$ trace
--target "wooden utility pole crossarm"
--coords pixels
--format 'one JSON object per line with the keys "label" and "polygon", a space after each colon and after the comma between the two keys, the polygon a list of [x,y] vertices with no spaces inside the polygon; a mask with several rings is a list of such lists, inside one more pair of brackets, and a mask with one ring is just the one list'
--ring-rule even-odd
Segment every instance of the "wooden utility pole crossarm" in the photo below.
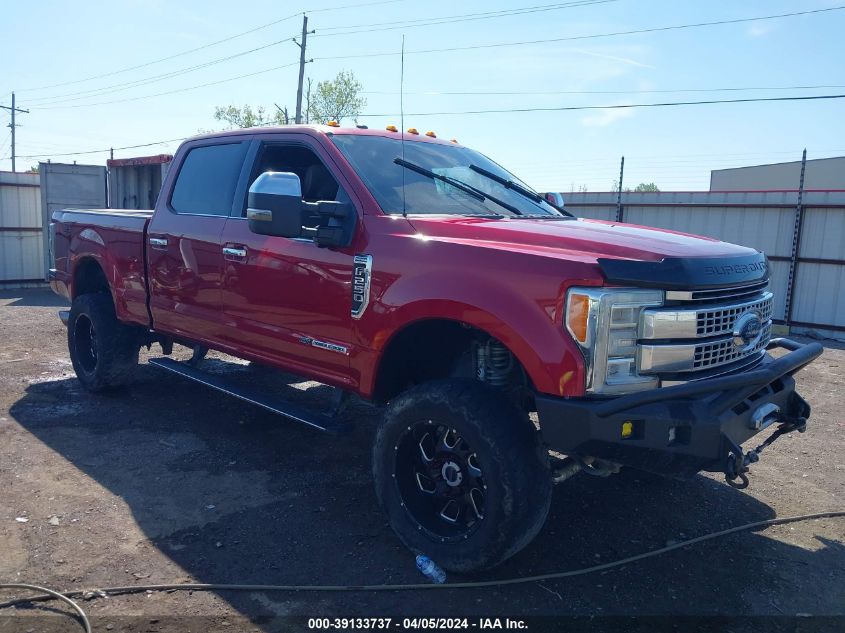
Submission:
{"label": "wooden utility pole crossarm", "polygon": [[16,120],[16,112],[27,113],[30,111],[16,107],[15,94],[13,91],[11,94],[11,107],[2,105],[0,105],[0,109],[10,110],[11,114],[11,121],[8,126],[11,130],[11,158],[12,172],[16,171]]}

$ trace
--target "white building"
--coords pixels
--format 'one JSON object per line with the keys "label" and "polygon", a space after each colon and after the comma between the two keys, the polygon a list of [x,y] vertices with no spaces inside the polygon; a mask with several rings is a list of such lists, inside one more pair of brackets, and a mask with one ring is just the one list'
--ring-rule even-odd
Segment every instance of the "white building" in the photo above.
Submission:
{"label": "white building", "polygon": [[[801,167],[800,161],[734,168],[711,170],[710,191],[754,191],[795,190],[799,187]],[[805,190],[845,190],[845,156],[830,158],[807,160],[804,185]]]}

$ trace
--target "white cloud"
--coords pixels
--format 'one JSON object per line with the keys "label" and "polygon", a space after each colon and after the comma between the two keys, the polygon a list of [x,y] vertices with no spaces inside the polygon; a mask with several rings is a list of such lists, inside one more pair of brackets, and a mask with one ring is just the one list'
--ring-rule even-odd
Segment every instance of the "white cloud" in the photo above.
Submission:
{"label": "white cloud", "polygon": [[635,111],[631,108],[620,108],[618,109],[609,109],[597,111],[581,119],[581,124],[586,127],[606,127],[620,120],[632,117]]}
{"label": "white cloud", "polygon": [[748,28],[746,32],[747,36],[753,38],[761,37],[773,31],[775,27],[772,23],[754,22]]}
{"label": "white cloud", "polygon": [[631,58],[613,55],[599,53],[594,51],[583,49],[568,49],[572,52],[578,53],[587,56],[614,61],[627,65],[629,65],[652,69],[656,67],[653,66]]}

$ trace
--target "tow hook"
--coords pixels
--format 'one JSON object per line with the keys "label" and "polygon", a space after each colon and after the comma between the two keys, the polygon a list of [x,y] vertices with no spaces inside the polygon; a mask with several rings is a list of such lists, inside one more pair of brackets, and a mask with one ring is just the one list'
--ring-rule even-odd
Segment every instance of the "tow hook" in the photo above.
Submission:
{"label": "tow hook", "polygon": [[617,463],[589,456],[570,456],[561,461],[560,466],[552,471],[552,480],[554,484],[559,484],[579,473],[583,473],[594,476],[607,477],[613,474],[620,472],[622,465]]}
{"label": "tow hook", "polygon": [[780,424],[777,430],[755,449],[743,452],[742,448],[729,438],[724,437],[730,448],[725,467],[725,481],[732,487],[743,490],[749,486],[748,474],[750,465],[759,461],[761,453],[775,441],[785,434],[795,431],[802,433],[806,431],[807,418],[803,417],[798,417]]}

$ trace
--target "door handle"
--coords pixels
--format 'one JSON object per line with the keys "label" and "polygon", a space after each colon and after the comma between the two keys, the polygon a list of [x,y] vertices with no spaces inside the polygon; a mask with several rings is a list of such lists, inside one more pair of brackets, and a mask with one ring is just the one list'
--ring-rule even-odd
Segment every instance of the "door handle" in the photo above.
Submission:
{"label": "door handle", "polygon": [[162,249],[166,249],[168,245],[168,238],[149,237],[149,243],[152,248],[160,250]]}
{"label": "door handle", "polygon": [[247,250],[245,246],[224,246],[222,250],[225,259],[230,260],[244,260],[247,256]]}

